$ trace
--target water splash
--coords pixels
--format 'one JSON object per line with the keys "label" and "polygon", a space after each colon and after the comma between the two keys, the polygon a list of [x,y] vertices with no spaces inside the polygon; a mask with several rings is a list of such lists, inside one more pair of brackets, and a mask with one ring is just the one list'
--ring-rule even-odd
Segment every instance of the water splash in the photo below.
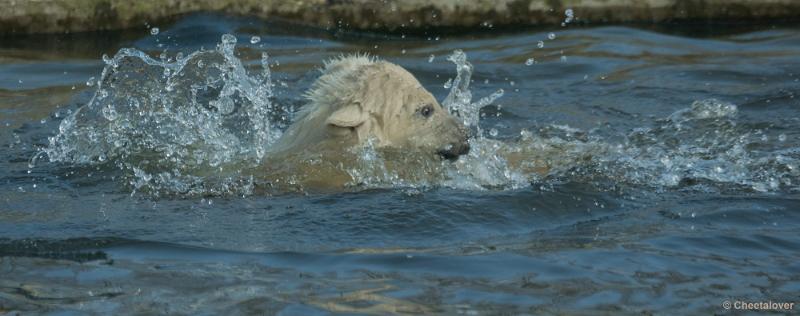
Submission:
{"label": "water splash", "polygon": [[449,93],[442,103],[452,114],[462,119],[465,126],[477,128],[480,134],[479,117],[480,109],[490,104],[503,95],[504,91],[500,89],[488,96],[480,99],[476,102],[472,102],[472,94],[469,88],[473,67],[467,60],[465,52],[457,50],[446,59],[456,64],[456,77],[444,85],[450,89]]}
{"label": "water splash", "polygon": [[657,121],[656,126],[636,129],[630,133],[622,144],[604,146],[593,163],[598,167],[608,171],[607,176],[633,184],[658,188],[679,188],[692,186],[704,190],[728,186],[749,188],[755,191],[763,192],[797,188],[797,180],[800,176],[797,167],[800,162],[800,151],[775,148],[768,148],[769,144],[763,140],[764,131],[752,126],[739,124],[736,119],[738,108],[732,104],[714,99],[695,101],[690,108],[677,111],[668,117]]}
{"label": "water splash", "polygon": [[695,101],[690,108],[679,110],[667,117],[653,122],[653,126],[633,129],[621,142],[610,142],[595,134],[567,127],[552,125],[541,128],[536,135],[519,141],[515,146],[524,151],[551,152],[540,155],[549,169],[545,180],[558,181],[557,179],[615,187],[623,186],[652,189],[658,191],[672,189],[709,191],[730,190],[739,191],[743,189],[760,192],[798,189],[800,151],[790,148],[769,148],[770,144],[763,139],[766,131],[737,123],[738,108],[734,105],[714,99]]}
{"label": "water splash", "polygon": [[468,84],[472,69],[463,52],[457,51],[447,59],[457,64],[457,75],[450,85],[452,90],[443,103],[468,126],[477,126],[479,133],[470,143],[473,150],[454,164],[444,166],[447,174],[442,185],[465,189],[514,189],[528,186],[532,183],[570,181],[593,183],[604,186],[624,186],[652,188],[656,190],[693,188],[698,190],[744,188],[760,192],[783,190],[797,190],[800,176],[800,151],[790,148],[764,148],[770,144],[765,139],[765,130],[737,124],[738,108],[732,104],[713,99],[696,101],[689,108],[676,111],[664,119],[654,121],[653,126],[637,128],[629,133],[622,142],[612,142],[591,131],[587,132],[567,126],[546,125],[533,132],[523,130],[517,139],[497,140],[494,133],[485,134],[481,132],[479,110],[503,95],[501,90],[473,104]]}
{"label": "water splash", "polygon": [[184,57],[179,54],[173,62],[166,58],[156,59],[137,49],[122,49],[112,58],[104,58],[106,65],[98,82],[94,95],[88,103],[63,120],[56,135],[49,139],[49,145],[41,151],[53,162],[94,165],[112,163],[126,174],[130,185],[137,189],[174,192],[189,192],[220,189],[242,181],[233,176],[219,181],[209,181],[209,171],[255,164],[263,157],[269,145],[281,135],[272,114],[278,110],[268,99],[273,95],[267,56],[263,55],[262,70],[258,73],[248,73],[240,60],[234,56],[236,37],[226,34],[215,49],[197,51]]}
{"label": "water splash", "polygon": [[[327,163],[352,180],[347,184],[356,188],[424,188],[441,186],[466,190],[503,190],[529,187],[532,183],[550,185],[568,181],[607,186],[626,186],[658,190],[679,189],[745,189],[759,192],[797,190],[800,176],[800,152],[786,143],[784,134],[781,147],[764,140],[768,132],[763,129],[737,123],[738,107],[716,100],[697,101],[687,108],[633,130],[620,141],[610,141],[597,134],[561,125],[547,125],[521,131],[516,139],[500,138],[496,128],[481,125],[481,109],[497,100],[504,92],[499,90],[475,102],[469,88],[473,67],[459,49],[447,58],[456,65],[456,75],[445,84],[450,90],[442,105],[477,133],[470,141],[471,151],[454,163],[425,158],[425,153],[413,153],[377,148],[369,141],[366,146],[353,149],[350,165]],[[96,90],[88,104],[72,113],[61,122],[57,134],[49,139],[49,145],[32,159],[32,164],[44,154],[52,161],[75,165],[110,166],[122,173],[126,183],[136,191],[200,194],[250,194],[257,182],[250,171],[263,163],[269,146],[281,135],[282,117],[289,117],[287,110],[276,107],[269,99],[273,94],[267,55],[262,55],[262,71],[248,71],[234,53],[237,38],[225,34],[216,49],[198,51],[171,61],[167,58],[155,59],[136,49],[123,49],[112,58],[104,58],[106,65],[99,80],[92,80]],[[312,165],[330,157],[315,157],[301,163]],[[304,175],[287,175],[286,182],[290,183]]]}

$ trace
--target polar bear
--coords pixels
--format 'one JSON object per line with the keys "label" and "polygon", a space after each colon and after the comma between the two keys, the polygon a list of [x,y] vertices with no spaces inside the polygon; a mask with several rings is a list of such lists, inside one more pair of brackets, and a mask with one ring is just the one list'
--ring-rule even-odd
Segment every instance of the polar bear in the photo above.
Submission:
{"label": "polar bear", "polygon": [[296,152],[309,148],[340,149],[362,145],[369,140],[378,148],[408,149],[439,156],[446,159],[453,160],[468,152],[467,131],[463,124],[439,104],[432,94],[425,89],[413,75],[398,65],[364,56],[350,56],[335,59],[326,63],[321,76],[306,94],[309,103],[297,114],[295,121],[270,150],[274,153]]}
{"label": "polar bear", "polygon": [[386,163],[395,167],[394,173],[409,175],[415,171],[415,175],[408,178],[430,175],[425,167],[435,168],[446,160],[454,161],[469,151],[468,130],[459,119],[451,115],[413,75],[403,68],[392,63],[361,55],[336,58],[327,62],[322,70],[322,74],[306,93],[307,103],[296,115],[296,119],[268,151],[266,161],[262,164],[261,175],[272,188],[288,182],[300,186],[302,190],[312,190],[341,188],[354,180],[348,170],[359,169],[353,166],[353,149],[364,148],[368,144],[376,149],[395,153],[397,158]]}

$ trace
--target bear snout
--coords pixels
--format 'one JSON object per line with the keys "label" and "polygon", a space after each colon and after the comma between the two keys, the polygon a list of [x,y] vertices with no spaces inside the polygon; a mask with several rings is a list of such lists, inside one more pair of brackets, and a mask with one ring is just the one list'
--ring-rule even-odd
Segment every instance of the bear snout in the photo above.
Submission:
{"label": "bear snout", "polygon": [[453,143],[449,144],[437,152],[442,158],[452,161],[456,161],[458,158],[460,156],[468,153],[470,149],[469,143],[465,140],[461,142]]}

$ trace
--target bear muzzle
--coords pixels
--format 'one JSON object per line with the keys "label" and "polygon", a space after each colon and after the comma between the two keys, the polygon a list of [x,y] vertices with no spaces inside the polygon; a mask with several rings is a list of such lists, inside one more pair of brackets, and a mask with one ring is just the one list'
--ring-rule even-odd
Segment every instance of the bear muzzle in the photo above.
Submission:
{"label": "bear muzzle", "polygon": [[452,143],[447,145],[443,148],[437,151],[438,155],[445,159],[452,161],[456,161],[460,156],[468,153],[470,149],[469,143],[465,140],[461,142]]}

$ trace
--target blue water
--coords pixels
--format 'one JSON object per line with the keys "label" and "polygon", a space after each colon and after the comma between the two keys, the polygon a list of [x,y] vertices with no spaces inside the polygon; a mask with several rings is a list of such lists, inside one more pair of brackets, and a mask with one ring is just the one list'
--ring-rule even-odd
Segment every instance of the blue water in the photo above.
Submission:
{"label": "blue water", "polygon": [[[161,27],[157,36],[144,29],[121,32],[4,37],[0,46],[0,255],[0,312],[117,314],[124,313],[313,315],[318,314],[609,314],[724,314],[723,301],[800,302],[800,164],[800,29],[791,25],[754,25],[727,31],[725,26],[640,29],[616,26],[521,30],[464,35],[430,34],[381,35],[305,29],[243,18],[195,15]],[[469,178],[477,187],[443,183],[421,186],[371,186],[326,194],[252,194],[242,190],[193,194],[153,194],[130,186],[130,175],[111,164],[81,164],[40,158],[32,167],[28,164],[59,130],[63,117],[90,101],[105,64],[101,58],[128,46],[158,57],[214,48],[224,33],[238,36],[236,55],[251,70],[260,68],[261,52],[269,53],[274,87],[272,102],[282,109],[298,108],[324,60],[346,53],[367,52],[406,67],[441,101],[448,93],[443,84],[456,73],[446,57],[461,48],[474,66],[472,93],[478,98],[503,88],[504,96],[482,110],[481,127],[489,138],[511,143],[527,132],[544,144],[569,148],[559,159],[568,163],[551,173],[520,184],[490,176]]]}

